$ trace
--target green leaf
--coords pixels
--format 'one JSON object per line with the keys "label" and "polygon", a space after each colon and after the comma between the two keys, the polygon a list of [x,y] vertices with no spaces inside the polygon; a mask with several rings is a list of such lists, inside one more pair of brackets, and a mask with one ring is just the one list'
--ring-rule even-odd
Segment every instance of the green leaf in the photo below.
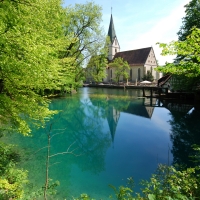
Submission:
{"label": "green leaf", "polygon": [[156,200],[156,196],[153,194],[148,194],[148,199],[151,200]]}

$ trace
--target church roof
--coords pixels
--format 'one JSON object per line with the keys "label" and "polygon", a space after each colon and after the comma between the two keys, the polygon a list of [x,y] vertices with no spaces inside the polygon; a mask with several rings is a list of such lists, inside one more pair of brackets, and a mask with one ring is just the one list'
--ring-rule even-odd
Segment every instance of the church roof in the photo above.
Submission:
{"label": "church roof", "polygon": [[133,102],[130,102],[127,108],[126,109],[122,109],[122,113],[123,112],[135,115],[146,118],[151,118],[151,117],[147,111],[146,107],[144,105],[144,99],[138,99]]}
{"label": "church roof", "polygon": [[124,59],[124,60],[128,62],[128,64],[133,65],[144,65],[150,52],[152,47],[148,47],[146,48],[138,49],[134,50],[119,52],[116,53],[113,59],[120,57]]}
{"label": "church roof", "polygon": [[116,34],[115,30],[114,25],[112,14],[111,13],[110,23],[108,33],[108,35],[110,38],[111,43],[113,43],[115,38],[116,38]]}

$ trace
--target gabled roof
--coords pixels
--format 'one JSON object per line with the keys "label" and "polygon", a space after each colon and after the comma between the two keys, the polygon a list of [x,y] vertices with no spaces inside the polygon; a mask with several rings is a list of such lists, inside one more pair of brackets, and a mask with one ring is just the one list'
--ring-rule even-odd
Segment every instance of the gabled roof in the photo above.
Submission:
{"label": "gabled roof", "polygon": [[116,53],[113,59],[120,57],[124,59],[124,60],[128,62],[128,64],[133,65],[143,65],[145,64],[149,54],[152,48],[153,47],[148,47],[146,48],[138,49],[134,50],[119,52]]}
{"label": "gabled roof", "polygon": [[114,24],[112,16],[112,15],[111,13],[110,23],[108,33],[108,35],[110,38],[111,43],[113,44],[115,37],[116,39],[115,27],[114,29]]}

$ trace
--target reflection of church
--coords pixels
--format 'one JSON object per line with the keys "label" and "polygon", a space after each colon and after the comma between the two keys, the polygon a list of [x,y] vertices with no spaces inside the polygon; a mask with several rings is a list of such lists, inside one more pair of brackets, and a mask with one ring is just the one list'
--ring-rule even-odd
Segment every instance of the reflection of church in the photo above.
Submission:
{"label": "reflection of church", "polygon": [[122,110],[122,112],[123,112],[135,115],[142,117],[148,118],[152,119],[151,118],[153,114],[154,109],[153,105],[157,104],[156,103],[156,99],[155,98],[151,100],[153,101],[152,106],[150,106],[149,101],[148,103],[149,99],[143,98],[141,99],[139,99],[133,102],[130,102],[130,103],[127,109]]}
{"label": "reflection of church", "polygon": [[107,119],[111,135],[112,141],[113,143],[114,139],[114,138],[117,126],[118,121],[120,117],[120,111],[116,110],[113,106],[109,106],[108,110]]}
{"label": "reflection of church", "polygon": [[156,99],[154,98],[151,103],[151,105],[150,107],[149,100],[150,99],[142,98],[140,99],[135,100],[132,102],[130,102],[127,108],[122,108],[120,111],[119,109],[117,110],[111,103],[109,106],[107,115],[107,119],[111,135],[112,141],[113,143],[115,135],[115,134],[117,127],[118,122],[120,117],[120,113],[122,112],[134,115],[151,119],[152,115],[153,115],[154,107],[153,105],[156,105]]}

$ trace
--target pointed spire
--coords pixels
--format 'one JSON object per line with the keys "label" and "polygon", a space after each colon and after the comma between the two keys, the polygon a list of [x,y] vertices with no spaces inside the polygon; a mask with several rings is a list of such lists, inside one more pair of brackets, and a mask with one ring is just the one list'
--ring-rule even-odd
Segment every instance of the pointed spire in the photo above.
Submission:
{"label": "pointed spire", "polygon": [[[111,14],[110,23],[108,33],[108,35],[110,38],[111,43],[113,44],[114,40],[116,36],[114,25],[112,14],[111,12]],[[111,10],[112,12],[112,7]]]}

